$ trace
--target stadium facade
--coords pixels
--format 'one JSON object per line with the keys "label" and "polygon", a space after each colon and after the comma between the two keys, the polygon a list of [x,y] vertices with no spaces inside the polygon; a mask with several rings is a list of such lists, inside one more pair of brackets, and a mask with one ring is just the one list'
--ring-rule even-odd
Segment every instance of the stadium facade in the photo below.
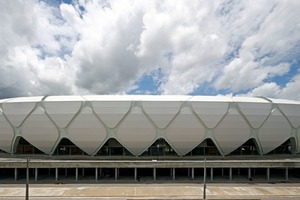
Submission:
{"label": "stadium facade", "polygon": [[[14,98],[0,100],[0,147],[3,157],[9,156],[18,158],[41,155],[45,157],[62,156],[67,159],[82,156],[97,159],[129,159],[144,160],[148,158],[161,160],[166,159],[175,161],[168,161],[168,165],[156,162],[157,166],[151,165],[153,169],[170,167],[170,171],[183,164],[176,165],[175,160],[189,159],[193,160],[186,164],[190,170],[196,167],[194,162],[205,157],[212,156],[223,158],[229,156],[256,156],[261,158],[265,155],[276,155],[280,154],[296,156],[300,149],[300,102],[296,101],[256,97],[193,96],[134,96],[100,95],[98,96],[45,96]],[[100,165],[116,169],[125,164],[111,165],[112,163],[105,165]],[[126,164],[136,171],[139,164],[135,167],[131,164]],[[140,164],[141,169],[147,167],[147,164]],[[38,164],[35,169],[46,167]],[[231,170],[233,166],[229,163],[227,168]],[[269,169],[272,165],[260,166]],[[135,180],[138,173],[134,170]],[[67,168],[66,164],[60,167]],[[59,162],[55,168],[58,170]],[[279,167],[283,164],[273,165]],[[96,167],[98,179],[98,166]],[[285,164],[283,169],[287,170]],[[16,179],[16,170],[14,174]],[[19,168],[15,166],[15,170]]]}

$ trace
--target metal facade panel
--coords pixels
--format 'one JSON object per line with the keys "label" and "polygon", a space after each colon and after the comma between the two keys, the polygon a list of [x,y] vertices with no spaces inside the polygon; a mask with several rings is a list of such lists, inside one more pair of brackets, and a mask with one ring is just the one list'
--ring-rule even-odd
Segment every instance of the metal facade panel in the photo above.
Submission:
{"label": "metal facade panel", "polygon": [[33,111],[30,115],[25,121],[21,128],[21,133],[24,138],[31,144],[40,150],[49,155],[56,142],[59,138],[59,134],[57,129],[47,116],[42,108],[37,108],[37,109]]}
{"label": "metal facade panel", "polygon": [[249,126],[245,121],[243,118],[236,109],[230,109],[226,116],[225,117],[218,125],[214,130],[214,137],[225,155],[230,153],[239,147],[249,139],[251,134],[251,130]]}
{"label": "metal facade panel", "polygon": [[286,119],[278,110],[274,109],[271,114],[267,120],[260,129],[258,134],[258,138],[261,144],[263,153],[265,154],[270,152],[283,143],[291,137],[291,127],[287,120]]}
{"label": "metal facade panel", "polygon": [[103,144],[107,136],[107,133],[105,128],[100,122],[94,114],[90,108],[83,108],[81,111],[71,123],[67,129],[67,133],[71,141],[88,154],[91,155],[95,154],[97,149]]}
{"label": "metal facade panel", "polygon": [[154,126],[144,114],[140,108],[136,107],[134,107],[131,111],[121,123],[118,127],[116,132],[117,138],[120,142],[122,144],[132,153],[135,155],[139,155],[148,148],[149,145],[155,140],[156,136],[156,130]]}
{"label": "metal facade panel", "polygon": [[172,122],[168,127],[166,130],[166,136],[171,145],[173,146],[180,155],[184,155],[188,153],[188,152],[192,150],[204,140],[205,136],[205,130],[204,128],[192,112],[187,108],[183,108],[181,111]]}
{"label": "metal facade panel", "polygon": [[147,115],[150,117],[159,128],[165,128],[169,123],[175,116],[179,111],[181,104],[181,102],[175,101],[145,101],[147,102],[142,102],[142,106]]}

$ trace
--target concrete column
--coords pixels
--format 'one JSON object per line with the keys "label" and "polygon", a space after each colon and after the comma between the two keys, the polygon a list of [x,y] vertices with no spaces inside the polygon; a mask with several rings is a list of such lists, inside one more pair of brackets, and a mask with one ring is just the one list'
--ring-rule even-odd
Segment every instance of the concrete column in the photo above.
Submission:
{"label": "concrete column", "polygon": [[65,168],[65,177],[67,177],[67,168]]}
{"label": "concrete column", "polygon": [[18,174],[18,170],[19,169],[15,168],[14,173],[14,178],[16,182],[17,180]]}
{"label": "concrete column", "polygon": [[192,178],[193,181],[194,179],[194,168],[191,168]]}
{"label": "concrete column", "polygon": [[35,168],[35,181],[39,180],[38,179],[38,168]]}
{"label": "concrete column", "polygon": [[76,168],[75,171],[75,178],[77,182],[78,180],[78,168]]}
{"label": "concrete column", "polygon": [[232,168],[229,168],[229,179],[232,180]]}
{"label": "concrete column", "polygon": [[134,179],[136,182],[137,178],[137,168],[134,168]]}
{"label": "concrete column", "polygon": [[172,179],[175,180],[175,168],[173,168],[172,172],[173,170],[172,175],[173,176]]}
{"label": "concrete column", "polygon": [[288,181],[288,167],[286,167],[285,172],[285,180]]}
{"label": "concrete column", "polygon": [[190,169],[191,168],[186,169],[188,170],[188,177],[192,176],[189,174],[191,174]]}
{"label": "concrete column", "polygon": [[267,181],[271,180],[270,179],[270,168],[267,168]]}
{"label": "concrete column", "polygon": [[115,168],[115,180],[119,179],[118,178],[118,168]]}
{"label": "concrete column", "polygon": [[213,180],[213,168],[211,168],[210,171],[210,178],[212,182]]}
{"label": "concrete column", "polygon": [[55,168],[55,181],[58,181],[58,168]]}
{"label": "concrete column", "polygon": [[248,168],[248,179],[252,178],[251,177],[251,168]]}
{"label": "concrete column", "polygon": [[82,177],[84,177],[85,171],[84,167],[83,169],[82,167]]}
{"label": "concrete column", "polygon": [[153,180],[156,180],[156,168],[154,166],[153,171]]}
{"label": "concrete column", "polygon": [[100,168],[99,171],[100,177],[102,177],[102,168]]}
{"label": "concrete column", "polygon": [[97,183],[98,179],[98,168],[95,168],[95,180]]}

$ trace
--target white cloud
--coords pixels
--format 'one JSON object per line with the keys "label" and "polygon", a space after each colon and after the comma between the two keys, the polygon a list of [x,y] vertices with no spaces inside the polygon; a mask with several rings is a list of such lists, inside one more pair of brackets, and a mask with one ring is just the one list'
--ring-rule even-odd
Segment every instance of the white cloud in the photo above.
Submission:
{"label": "white cloud", "polygon": [[278,95],[280,92],[280,88],[276,83],[273,82],[269,83],[265,83],[262,85],[254,89],[246,95],[251,96],[261,96],[275,98],[273,97],[278,97]]}
{"label": "white cloud", "polygon": [[265,9],[268,15],[263,12],[257,15],[260,16],[266,16],[266,18],[260,23],[255,32],[249,30],[251,34],[248,34],[248,36],[242,43],[237,57],[232,60],[229,64],[225,66],[222,74],[215,83],[215,87],[218,89],[231,89],[235,92],[242,90],[252,89],[257,87],[258,92],[267,85],[270,85],[264,81],[275,76],[282,76],[289,72],[289,64],[284,62],[283,56],[288,56],[289,52],[287,52],[295,46],[295,42],[298,42],[300,38],[297,33],[300,31],[300,26],[295,26],[294,23],[299,14],[297,9],[300,5],[299,2],[293,1],[283,1],[285,2],[280,2],[276,5],[269,4],[268,9]]}
{"label": "white cloud", "polygon": [[[94,1],[76,0],[71,4],[49,5],[46,1],[28,0],[18,0],[14,1],[0,1],[0,79],[0,98],[16,96],[63,94],[121,94],[132,90],[155,93],[142,88],[142,85],[136,85],[146,75],[151,76],[158,86],[158,94],[188,94],[206,86],[216,94],[220,91],[226,91],[223,95],[241,94],[248,95],[259,95],[300,100],[298,93],[300,86],[299,72],[291,74],[290,68],[299,65],[300,42],[299,1],[295,0],[280,1],[264,0],[257,4],[250,1],[200,1],[196,0],[180,1],[152,1],[134,0]],[[286,82],[280,82],[280,77],[285,77]]]}

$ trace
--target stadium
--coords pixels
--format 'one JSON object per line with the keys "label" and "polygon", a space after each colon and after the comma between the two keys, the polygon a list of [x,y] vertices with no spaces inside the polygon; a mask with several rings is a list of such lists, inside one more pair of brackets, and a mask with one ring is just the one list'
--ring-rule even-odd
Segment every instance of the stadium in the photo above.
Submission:
{"label": "stadium", "polygon": [[300,165],[297,155],[299,151],[300,102],[296,101],[258,97],[191,96],[103,95],[96,96],[43,96],[14,98],[0,100],[0,139],[1,158],[0,167],[2,180],[12,178],[16,181],[21,179],[27,164],[25,158],[30,158],[29,166],[36,180],[40,180],[44,176],[52,176],[56,182],[63,177],[75,177],[76,182],[82,177],[95,177],[95,181],[104,180],[121,180],[131,178],[135,181],[143,177],[153,180],[161,179],[166,180],[174,180],[179,177],[189,180],[201,179],[207,166],[211,182],[218,178],[231,180],[243,177],[247,180],[257,174],[264,181],[270,181],[272,175],[284,180],[298,180],[297,176]]}

